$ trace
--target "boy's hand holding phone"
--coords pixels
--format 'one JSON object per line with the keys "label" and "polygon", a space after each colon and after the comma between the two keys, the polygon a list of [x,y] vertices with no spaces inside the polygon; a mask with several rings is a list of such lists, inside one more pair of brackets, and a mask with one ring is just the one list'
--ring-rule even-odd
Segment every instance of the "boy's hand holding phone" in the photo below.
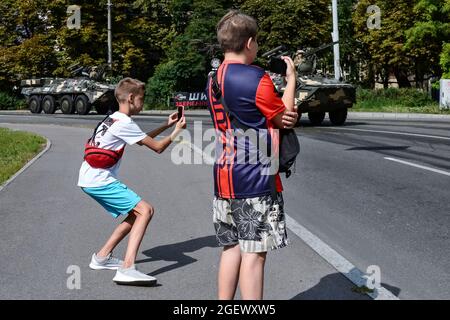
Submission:
{"label": "boy's hand holding phone", "polygon": [[170,136],[172,141],[174,141],[179,133],[184,129],[186,128],[186,121],[184,115],[176,124],[176,125],[171,135]]}
{"label": "boy's hand holding phone", "polygon": [[172,126],[177,122],[179,121],[177,112],[172,113],[170,116],[169,116],[167,124],[170,128]]}
{"label": "boy's hand holding phone", "polygon": [[186,127],[186,120],[184,116],[177,122],[176,127],[176,129],[185,129]]}
{"label": "boy's hand holding phone", "polygon": [[173,113],[169,116],[168,122],[168,126],[172,126],[180,120],[184,115],[184,107],[177,107],[177,112]]}

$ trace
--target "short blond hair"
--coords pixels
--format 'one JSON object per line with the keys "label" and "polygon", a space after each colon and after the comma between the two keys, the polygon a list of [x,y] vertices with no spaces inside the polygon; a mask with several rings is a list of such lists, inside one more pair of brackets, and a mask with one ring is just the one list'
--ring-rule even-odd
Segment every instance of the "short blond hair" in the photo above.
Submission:
{"label": "short blond hair", "polygon": [[127,78],[122,79],[118,84],[115,90],[115,96],[118,102],[122,103],[126,102],[128,95],[131,94],[137,95],[143,92],[145,92],[145,84],[139,80],[127,77]]}

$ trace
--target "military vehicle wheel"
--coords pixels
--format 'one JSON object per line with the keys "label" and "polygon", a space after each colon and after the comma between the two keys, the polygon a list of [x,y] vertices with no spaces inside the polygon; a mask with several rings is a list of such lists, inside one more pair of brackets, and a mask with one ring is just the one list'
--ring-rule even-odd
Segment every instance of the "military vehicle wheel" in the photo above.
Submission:
{"label": "military vehicle wheel", "polygon": [[63,114],[71,114],[75,113],[75,108],[73,100],[71,96],[70,95],[66,95],[62,97],[60,101],[60,108]]}
{"label": "military vehicle wheel", "polygon": [[347,109],[345,108],[343,109],[337,110],[330,112],[329,113],[329,118],[332,124],[337,125],[343,125],[345,122],[347,118]]}
{"label": "military vehicle wheel", "polygon": [[325,112],[309,112],[308,115],[308,117],[310,121],[313,125],[320,125],[323,121],[325,117]]}
{"label": "military vehicle wheel", "polygon": [[88,99],[85,95],[81,95],[77,97],[75,101],[75,108],[78,114],[83,115],[85,115],[89,113],[91,108],[91,105]]}
{"label": "military vehicle wheel", "polygon": [[106,115],[109,110],[108,106],[102,106],[98,105],[96,106],[95,107],[95,108],[98,114],[105,115]]}
{"label": "military vehicle wheel", "polygon": [[51,114],[55,113],[56,109],[56,104],[55,99],[54,97],[50,95],[45,95],[42,101],[42,108],[45,114]]}
{"label": "military vehicle wheel", "polygon": [[39,96],[31,96],[28,103],[30,111],[33,113],[41,113],[42,109],[41,101],[40,100]]}

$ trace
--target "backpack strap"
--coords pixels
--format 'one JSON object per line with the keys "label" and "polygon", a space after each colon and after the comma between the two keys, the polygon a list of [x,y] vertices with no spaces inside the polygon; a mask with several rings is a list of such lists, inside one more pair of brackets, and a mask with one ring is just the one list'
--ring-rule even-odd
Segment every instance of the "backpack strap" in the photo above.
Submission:
{"label": "backpack strap", "polygon": [[211,79],[212,79],[211,85],[212,93],[213,93],[216,100],[220,101],[220,102],[224,109],[230,121],[236,128],[241,129],[245,131],[251,129],[251,128],[240,121],[234,115],[229,109],[225,101],[225,99],[222,93],[221,87],[218,82],[217,79],[217,72],[213,72],[211,75]]}
{"label": "backpack strap", "polygon": [[95,144],[95,138],[97,131],[100,126],[110,115],[109,112],[104,119],[99,122],[95,128],[93,133],[91,137],[88,140],[89,144],[91,142]]}

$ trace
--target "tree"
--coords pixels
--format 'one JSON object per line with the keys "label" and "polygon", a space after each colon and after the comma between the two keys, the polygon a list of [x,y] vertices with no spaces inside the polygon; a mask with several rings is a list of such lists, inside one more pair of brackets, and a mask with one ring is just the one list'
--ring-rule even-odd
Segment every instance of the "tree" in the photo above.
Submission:
{"label": "tree", "polygon": [[[81,29],[67,29],[67,0],[3,0],[0,4],[0,81],[0,85],[3,89],[11,87],[14,80],[31,77],[54,76],[70,77],[67,67],[75,63],[90,66],[107,63],[107,0],[93,2],[88,0],[77,0],[77,4],[81,7]],[[155,1],[151,0],[130,2],[125,0],[114,0],[112,10],[113,51],[114,73],[118,75],[146,79],[164,56],[164,51],[169,48],[174,37],[169,9],[170,0]]]}
{"label": "tree", "polygon": [[330,33],[331,23],[330,0],[286,0],[276,1],[254,0],[247,0],[242,3],[241,10],[256,19],[259,27],[258,36],[260,47],[260,52],[266,51],[283,44],[288,48],[292,50],[300,48],[312,47],[316,47],[331,41],[331,37]]}
{"label": "tree", "polygon": [[[405,31],[411,28],[414,23],[414,5],[418,0],[400,0],[396,1],[382,0],[360,0],[356,6],[353,20],[355,27],[355,37],[364,44],[368,56],[369,64],[374,69],[374,73],[380,75],[383,80],[384,86],[388,86],[389,75],[393,73],[396,77],[400,87],[410,87],[410,83],[408,79],[408,74],[412,67],[413,61],[413,55],[405,46],[406,38]],[[367,20],[369,16],[367,9],[371,5],[377,5],[381,10],[381,28],[368,29],[367,25]]]}
{"label": "tree", "polygon": [[450,79],[450,43],[445,43],[443,47],[443,50],[440,56],[440,64],[443,71],[442,78],[449,79]]}
{"label": "tree", "polygon": [[360,81],[360,62],[366,60],[367,54],[362,45],[355,37],[355,26],[352,17],[354,8],[358,0],[339,0],[338,3],[339,30],[340,38],[339,42],[340,46],[341,67],[345,72],[349,73],[348,81],[355,83]]}
{"label": "tree", "polygon": [[[164,48],[167,44],[163,41],[171,34],[171,25],[167,18],[167,1],[151,1],[145,4],[141,1],[131,2],[124,0],[114,0],[112,10],[112,32],[114,73],[124,76],[129,76],[141,79],[146,79],[163,55]],[[80,30],[74,29],[70,30],[63,25],[59,27],[56,36],[56,42],[60,48],[59,53],[60,68],[54,73],[67,76],[65,68],[75,62],[88,65],[97,64],[103,64],[107,62],[107,0],[102,0],[96,3],[88,0],[82,0],[77,2],[81,6],[82,24]]]}
{"label": "tree", "polygon": [[52,23],[50,15],[50,5],[44,0],[25,1],[13,0],[5,0],[0,3],[0,40],[0,89],[10,91],[13,84],[21,78],[27,77],[38,74],[43,76],[50,75],[57,65],[56,57],[54,53],[52,39]]}
{"label": "tree", "polygon": [[[216,42],[215,26],[220,18],[227,11],[223,8],[229,2],[217,0],[194,0],[189,3],[185,0],[178,0],[172,5],[177,9],[172,13],[178,17],[182,16],[187,18],[183,32],[175,37],[171,47],[167,51],[167,59],[160,65],[156,69],[154,74],[149,80],[147,84],[147,103],[153,106],[157,105],[161,106],[165,104],[174,91],[200,91],[204,90],[206,83],[206,79],[209,69],[209,60],[213,57],[204,50],[208,45]],[[178,23],[175,27],[181,31],[183,27]]]}
{"label": "tree", "polygon": [[415,73],[418,80],[423,80],[425,74],[431,73],[439,78],[443,72],[449,72],[450,70],[445,62],[446,60],[448,44],[450,41],[450,0],[420,0],[414,8],[414,13],[417,18],[413,26],[406,33],[407,41],[406,48],[410,51],[415,63]]}

